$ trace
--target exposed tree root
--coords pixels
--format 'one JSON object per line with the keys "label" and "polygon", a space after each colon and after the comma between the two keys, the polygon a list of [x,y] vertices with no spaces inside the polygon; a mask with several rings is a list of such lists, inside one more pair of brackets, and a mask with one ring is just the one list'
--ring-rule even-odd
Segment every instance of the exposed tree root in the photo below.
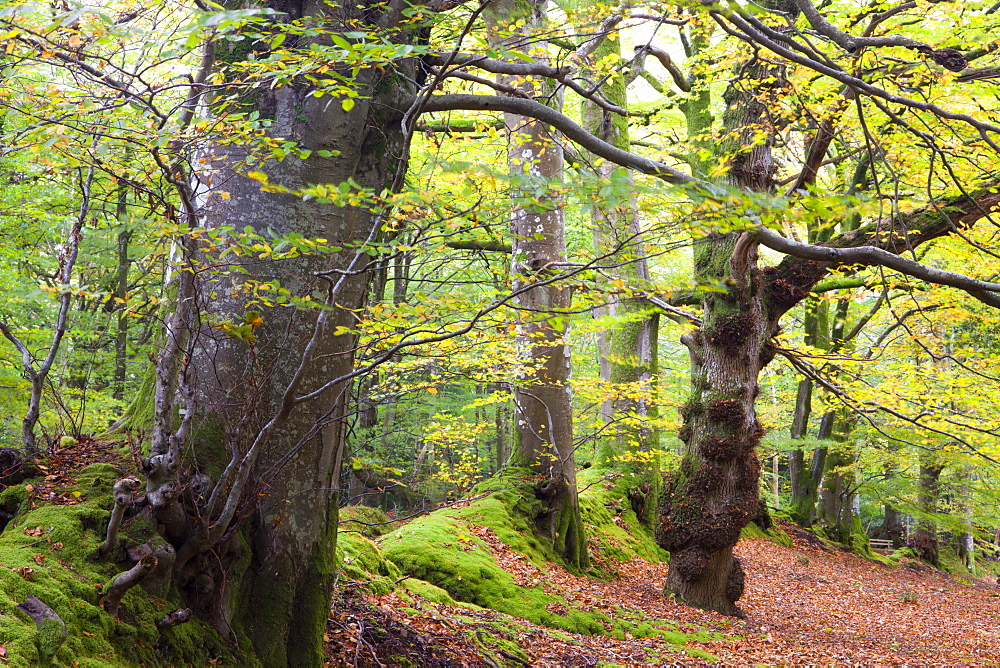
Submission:
{"label": "exposed tree root", "polygon": [[130,569],[118,575],[104,596],[103,606],[110,615],[117,618],[122,597],[132,587],[137,585],[149,575],[157,565],[158,561],[154,555],[148,555]]}
{"label": "exposed tree root", "polygon": [[29,595],[25,602],[15,606],[24,612],[37,624],[38,634],[36,641],[38,647],[40,663],[47,666],[68,635],[66,624],[50,607],[33,595]]}
{"label": "exposed tree root", "polygon": [[183,608],[172,611],[156,622],[156,627],[162,631],[187,622],[191,619],[193,612],[191,608]]}
{"label": "exposed tree root", "polygon": [[108,526],[105,541],[99,549],[97,558],[104,559],[118,547],[118,534],[125,511],[132,502],[133,493],[140,488],[141,482],[134,476],[128,476],[117,481],[113,487],[114,499],[114,506]]}

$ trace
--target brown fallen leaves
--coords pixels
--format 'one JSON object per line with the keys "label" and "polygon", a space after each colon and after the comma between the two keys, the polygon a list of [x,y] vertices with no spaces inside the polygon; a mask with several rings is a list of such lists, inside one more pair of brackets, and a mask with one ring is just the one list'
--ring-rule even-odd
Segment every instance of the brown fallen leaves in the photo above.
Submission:
{"label": "brown fallen leaves", "polygon": [[[519,557],[482,528],[476,535],[488,544],[501,565],[526,585],[538,578],[579,607],[627,617],[674,631],[710,630],[718,633],[717,639],[689,644],[718,656],[721,665],[758,664],[773,665],[962,666],[997,665],[1000,658],[1000,587],[992,583],[952,577],[912,563],[894,569],[796,537],[794,548],[781,547],[760,539],[741,541],[736,550],[747,573],[747,591],[741,602],[749,620],[741,621],[679,605],[660,594],[667,567],[641,560],[617,565],[621,578],[606,582],[574,576],[552,565],[543,573]],[[368,600],[382,615],[413,633],[413,642],[435,644],[451,666],[520,665],[483,641],[483,632],[498,633],[493,622],[505,616],[489,611],[475,611],[422,602],[418,611],[394,593]],[[618,639],[558,633],[518,619],[516,625],[523,630],[512,640],[529,654],[532,666],[592,666],[600,663],[646,665],[673,661],[685,666],[712,665],[658,639]],[[331,665],[351,665],[351,658],[378,655],[378,646],[364,646],[356,655],[357,643],[341,632],[328,646]],[[358,665],[377,665],[362,658]],[[383,654],[379,661],[392,665]]]}
{"label": "brown fallen leaves", "polygon": [[111,463],[121,467],[126,461],[117,450],[117,444],[97,441],[88,436],[81,436],[78,442],[60,447],[54,447],[48,459],[48,465],[36,463],[33,467],[38,475],[32,484],[24,485],[34,508],[42,504],[57,505],[75,505],[85,501],[79,492],[70,489],[76,482],[75,475],[81,469],[94,463]]}

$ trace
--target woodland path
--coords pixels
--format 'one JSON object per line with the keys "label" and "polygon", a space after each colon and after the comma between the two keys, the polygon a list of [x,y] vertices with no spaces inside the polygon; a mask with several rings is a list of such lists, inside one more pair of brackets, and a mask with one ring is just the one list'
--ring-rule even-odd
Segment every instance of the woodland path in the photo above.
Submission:
{"label": "woodland path", "polygon": [[[627,617],[673,631],[716,631],[716,639],[688,644],[716,655],[718,662],[696,658],[661,640],[649,638],[619,640],[554,632],[521,620],[510,639],[528,652],[532,666],[656,665],[747,665],[1000,666],[1000,586],[985,581],[952,577],[912,562],[894,569],[822,546],[808,534],[793,531],[794,548],[781,547],[762,539],[743,540],[736,548],[747,574],[747,591],[741,603],[749,618],[745,622],[680,606],[660,594],[666,566],[640,560],[618,566],[621,578],[606,582],[570,575],[553,565],[543,574],[511,553],[494,552],[501,564],[519,579],[538,577],[566,594],[575,606]],[[392,594],[366,600],[382,620],[414,644],[428,647],[422,665],[474,666],[525,665],[502,652],[483,652],[482,631],[495,632],[492,622],[506,616],[427,603],[418,614],[406,614],[398,609],[412,605]],[[377,642],[358,643],[349,603],[330,624],[330,665],[373,665],[372,652],[384,659],[395,652]]]}

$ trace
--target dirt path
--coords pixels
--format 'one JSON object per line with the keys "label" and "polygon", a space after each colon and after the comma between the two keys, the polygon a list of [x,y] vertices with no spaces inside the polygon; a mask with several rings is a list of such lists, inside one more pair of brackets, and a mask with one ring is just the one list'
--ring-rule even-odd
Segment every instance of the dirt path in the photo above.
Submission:
{"label": "dirt path", "polygon": [[[522,631],[510,639],[528,652],[533,666],[651,665],[671,662],[685,666],[762,664],[769,665],[1000,666],[1000,586],[951,577],[924,567],[888,568],[842,552],[826,550],[798,538],[794,548],[781,547],[760,539],[744,540],[736,547],[747,574],[747,591],[741,602],[749,618],[745,622],[680,606],[660,593],[666,566],[642,561],[620,565],[622,578],[607,583],[570,575],[552,566],[545,578],[580,607],[649,623],[664,629],[679,631],[713,630],[718,639],[689,644],[720,657],[719,664],[695,658],[664,641],[646,638],[621,640],[551,632],[528,622],[518,622]],[[435,644],[437,653],[426,665],[518,665],[518,661],[499,652],[484,652],[485,646],[475,641],[477,630],[495,632],[496,613],[428,604],[417,614],[399,611],[408,604],[393,594],[368,600],[383,614]],[[352,665],[341,652],[360,657],[359,665],[377,665],[362,656],[382,653],[373,645],[354,655],[357,644],[345,635],[337,640],[340,650],[332,656],[331,665]]]}

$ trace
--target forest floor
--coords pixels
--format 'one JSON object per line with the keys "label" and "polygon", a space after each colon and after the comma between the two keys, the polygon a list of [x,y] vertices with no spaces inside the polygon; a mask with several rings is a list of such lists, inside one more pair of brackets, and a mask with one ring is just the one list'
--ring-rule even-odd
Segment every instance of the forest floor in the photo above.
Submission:
{"label": "forest floor", "polygon": [[[621,577],[608,581],[574,576],[552,564],[542,573],[513,553],[495,554],[499,563],[518,578],[538,577],[545,587],[559,589],[583,609],[645,622],[677,640],[676,632],[701,634],[682,648],[664,638],[583,636],[547,628],[487,610],[408,600],[394,594],[339,599],[334,605],[327,638],[331,666],[400,665],[392,657],[406,655],[416,665],[455,666],[739,665],[1000,666],[1000,587],[996,583],[947,575],[909,560],[894,568],[827,547],[809,534],[786,526],[795,544],[789,549],[762,539],[745,539],[735,548],[746,572],[746,591],[741,604],[749,619],[742,621],[681,606],[661,594],[667,566],[642,560],[616,565]],[[526,652],[531,664],[487,641],[499,634]],[[706,651],[718,660],[705,658]]]}

